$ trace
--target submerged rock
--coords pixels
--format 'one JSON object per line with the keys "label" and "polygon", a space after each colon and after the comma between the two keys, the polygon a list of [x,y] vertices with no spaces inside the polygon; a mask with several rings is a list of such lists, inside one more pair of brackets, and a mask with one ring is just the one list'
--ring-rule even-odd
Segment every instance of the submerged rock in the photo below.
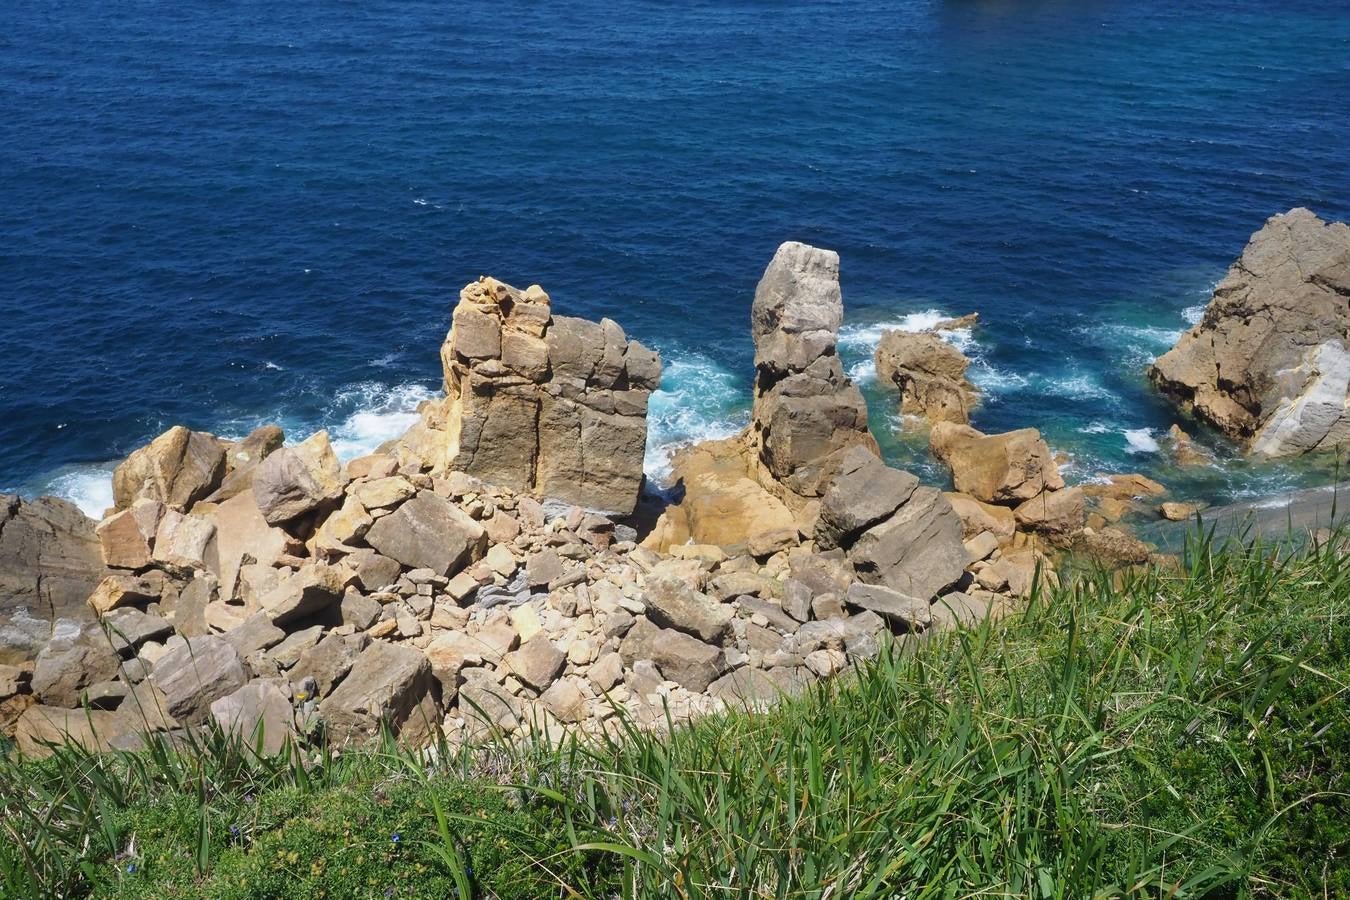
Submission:
{"label": "submerged rock", "polygon": [[1252,238],[1215,291],[1202,321],[1148,368],[1149,379],[1180,406],[1261,456],[1290,456],[1350,443],[1350,225],[1325,222],[1305,208],[1272,217]]}

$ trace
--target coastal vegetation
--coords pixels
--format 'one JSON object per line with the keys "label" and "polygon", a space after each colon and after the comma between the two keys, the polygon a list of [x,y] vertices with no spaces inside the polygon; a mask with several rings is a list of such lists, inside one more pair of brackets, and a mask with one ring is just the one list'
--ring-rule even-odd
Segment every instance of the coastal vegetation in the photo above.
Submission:
{"label": "coastal vegetation", "polygon": [[257,741],[209,729],[176,745],[161,734],[137,752],[88,753],[71,744],[44,760],[0,763],[0,896],[235,897],[968,897],[1324,897],[1350,894],[1350,565],[1345,534],[1305,543],[1222,542],[1198,532],[1176,566],[1156,564],[1113,574],[1094,569],[1037,592],[1009,616],[911,644],[887,643],[876,660],[766,709],[722,713],[673,728],[639,729],[630,722],[616,738],[506,738],[416,753],[385,744],[342,752],[290,742],[270,756]]}

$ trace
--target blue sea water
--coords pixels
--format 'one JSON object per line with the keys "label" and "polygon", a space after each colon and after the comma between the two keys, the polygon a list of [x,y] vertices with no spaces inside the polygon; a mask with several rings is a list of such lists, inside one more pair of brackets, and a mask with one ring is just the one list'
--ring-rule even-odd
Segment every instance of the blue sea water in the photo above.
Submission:
{"label": "blue sea water", "polygon": [[0,490],[65,493],[95,511],[108,501],[107,464],[174,422],[231,435],[277,420],[296,438],[328,426],[350,456],[400,432],[439,383],[437,350],[459,287],[481,274],[546,286],[562,313],[613,318],[664,354],[669,368],[653,406],[650,470],[658,475],[672,443],[731,431],[746,420],[751,372],[747,314],[756,281],[780,241],[801,239],[840,251],[847,313],[842,352],[869,392],[875,428],[892,460],[941,479],[868,370],[881,329],[979,310],[981,326],[961,336],[986,399],[974,423],[989,431],[1035,424],[1074,459],[1069,474],[1143,470],[1212,500],[1256,494],[1329,477],[1325,466],[1255,466],[1236,459],[1185,477],[1167,471],[1155,441],[1178,417],[1148,390],[1142,368],[1184,330],[1250,234],[1270,215],[1302,204],[1329,218],[1350,218],[1350,5],[1343,0],[963,0],[523,4],[486,0],[316,3],[9,0],[0,18]]}

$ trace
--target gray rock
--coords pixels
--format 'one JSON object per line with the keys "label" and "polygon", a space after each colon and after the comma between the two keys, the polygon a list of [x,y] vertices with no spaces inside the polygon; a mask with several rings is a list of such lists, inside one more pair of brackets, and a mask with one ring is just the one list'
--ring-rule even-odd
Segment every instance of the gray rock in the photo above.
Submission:
{"label": "gray rock", "polygon": [[682,632],[658,627],[642,616],[635,623],[621,643],[619,651],[626,665],[631,668],[638,660],[651,660],[665,677],[692,691],[701,692],[726,670],[724,651]]}
{"label": "gray rock", "polygon": [[79,705],[83,691],[92,684],[114,678],[118,671],[121,659],[98,624],[58,619],[50,640],[37,656],[30,687],[40,703],[50,706],[73,707]]}
{"label": "gray rock", "polygon": [[17,664],[32,661],[52,637],[54,623],[61,618],[91,624],[95,617],[86,600],[109,571],[102,564],[99,540],[94,532],[94,523],[70,502],[47,496],[27,503],[15,496],[0,494],[0,664]]}
{"label": "gray rock", "polygon": [[154,665],[148,681],[164,695],[165,712],[181,724],[195,724],[205,721],[212,702],[241,688],[248,680],[243,658],[223,637],[203,636],[189,639],[174,637],[165,644],[165,652]]}
{"label": "gray rock", "polygon": [[415,732],[428,723],[415,721],[414,716],[426,712],[424,701],[432,698],[434,679],[429,662],[422,652],[411,647],[376,641],[363,650],[348,675],[318,707],[319,718],[325,724],[330,739],[338,746],[378,738],[384,726],[396,735],[408,728]]}
{"label": "gray rock", "polygon": [[211,502],[221,503],[241,494],[250,493],[257,466],[272,453],[282,448],[284,441],[284,433],[278,425],[271,424],[261,426],[248,434],[243,440],[228,446],[225,459],[227,472],[218,489],[207,498]]}
{"label": "gray rock", "polygon": [[282,525],[322,506],[336,501],[342,494],[341,466],[333,451],[326,432],[320,431],[300,444],[272,452],[255,469],[252,486],[255,502],[268,525]]}
{"label": "gray rock", "polygon": [[340,613],[343,624],[351,625],[357,629],[363,631],[369,628],[378,620],[382,610],[382,605],[377,601],[353,589],[349,589],[344,594],[341,602]]}
{"label": "gray rock", "polygon": [[427,568],[443,576],[452,575],[481,556],[485,549],[486,535],[484,528],[448,500],[430,491],[423,490],[400,506],[391,514],[377,520],[366,535],[366,541],[382,554],[411,568]]}
{"label": "gray rock", "polygon": [[808,621],[812,615],[812,605],[813,593],[809,586],[800,580],[789,578],[783,582],[781,605],[784,611],[791,617],[799,622]]}
{"label": "gray rock", "polygon": [[174,625],[159,616],[151,615],[133,608],[119,608],[108,613],[102,621],[114,650],[124,657],[131,658],[146,641],[163,641],[174,633]]}
{"label": "gray rock", "polygon": [[280,628],[273,624],[270,616],[264,612],[258,612],[250,616],[240,625],[225,634],[224,639],[233,646],[240,657],[247,657],[257,652],[274,646],[285,639],[286,633]]}
{"label": "gray rock", "polygon": [[295,665],[303,653],[316,645],[324,633],[324,625],[315,625],[310,627],[291,633],[279,644],[267,651],[269,657],[279,666],[284,669],[288,669]]}
{"label": "gray rock", "polygon": [[737,599],[743,613],[752,616],[756,614],[763,615],[771,626],[784,634],[790,634],[796,631],[800,622],[785,612],[777,602],[748,596],[744,596]]}
{"label": "gray rock", "polygon": [[849,545],[867,528],[889,517],[912,497],[919,483],[917,476],[887,466],[867,447],[857,446],[844,453],[840,473],[824,494],[815,530],[816,545],[825,550]]}
{"label": "gray rock", "polygon": [[961,523],[949,501],[935,488],[921,487],[892,517],[863,533],[849,551],[849,557],[862,581],[887,587],[926,600],[956,583],[963,575],[968,559],[963,543]]}
{"label": "gray rock", "polygon": [[686,632],[707,643],[721,643],[728,636],[733,615],[731,608],[714,602],[681,580],[673,578],[647,578],[643,598],[649,618],[657,625]]}
{"label": "gray rock", "polygon": [[928,600],[910,596],[884,586],[856,583],[849,588],[845,599],[850,606],[876,613],[894,624],[910,632],[922,632],[932,624],[931,606]]}
{"label": "gray rock", "polygon": [[261,737],[263,752],[270,755],[279,753],[293,732],[294,719],[289,697],[272,681],[256,680],[241,687],[236,691],[210,703],[210,716],[226,733],[234,733],[251,745]]}
{"label": "gray rock", "polygon": [[326,697],[349,672],[370,641],[366,634],[345,635],[329,634],[311,648],[304,651],[289,675],[293,683],[306,678],[313,678],[319,697]]}

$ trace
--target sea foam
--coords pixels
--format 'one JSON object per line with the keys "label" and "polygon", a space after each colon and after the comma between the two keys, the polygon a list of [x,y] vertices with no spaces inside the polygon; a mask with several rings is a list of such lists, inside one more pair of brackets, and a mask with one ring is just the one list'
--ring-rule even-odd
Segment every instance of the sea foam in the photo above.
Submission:
{"label": "sea foam", "polygon": [[666,364],[659,389],[652,394],[649,402],[647,447],[643,468],[649,478],[661,485],[667,484],[671,476],[671,458],[677,449],[700,441],[727,438],[740,431],[748,421],[748,411],[743,407],[749,393],[739,385],[734,375],[710,358],[699,354],[683,354]]}

